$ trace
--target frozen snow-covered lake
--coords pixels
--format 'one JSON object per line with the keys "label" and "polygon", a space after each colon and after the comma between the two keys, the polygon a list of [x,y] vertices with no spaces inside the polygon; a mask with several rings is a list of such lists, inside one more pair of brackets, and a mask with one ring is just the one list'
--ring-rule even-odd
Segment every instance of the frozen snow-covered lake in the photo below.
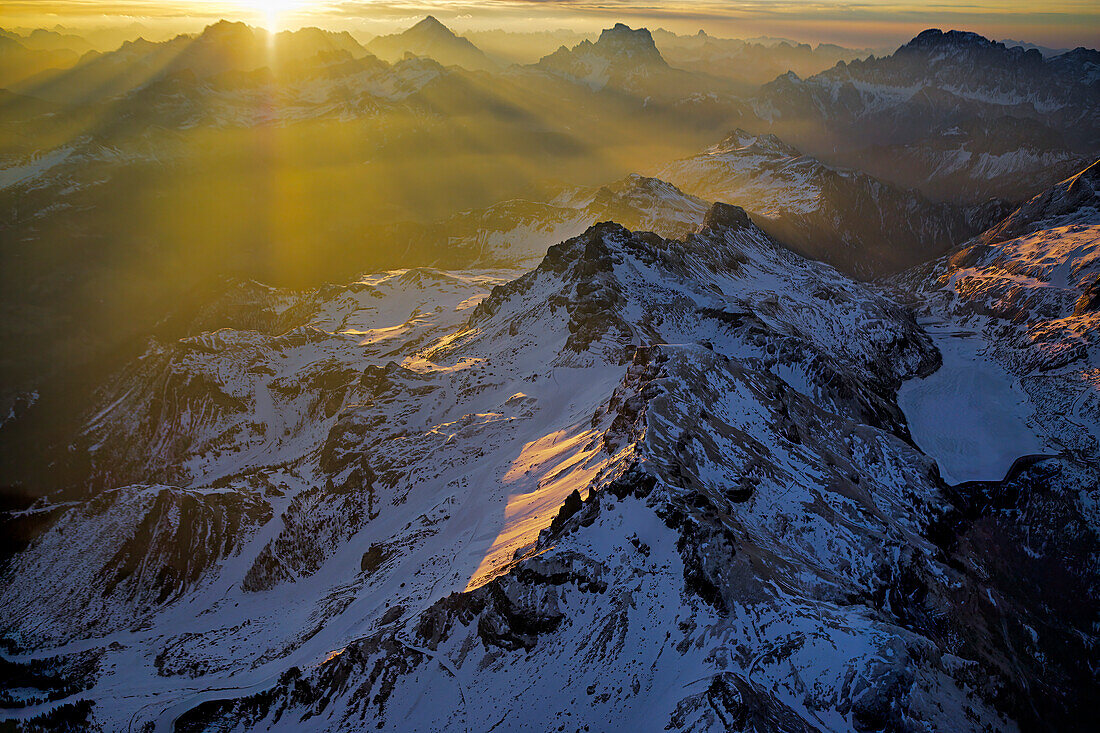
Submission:
{"label": "frozen snow-covered lake", "polygon": [[948,483],[976,480],[1001,480],[1014,460],[1023,455],[1045,452],[1045,443],[1027,423],[1033,408],[1014,378],[999,363],[983,354],[984,344],[978,335],[956,331],[950,326],[930,326],[926,329],[943,355],[943,366],[928,378],[908,380],[898,392],[898,403],[905,415],[915,442],[923,451],[937,461],[942,475]]}

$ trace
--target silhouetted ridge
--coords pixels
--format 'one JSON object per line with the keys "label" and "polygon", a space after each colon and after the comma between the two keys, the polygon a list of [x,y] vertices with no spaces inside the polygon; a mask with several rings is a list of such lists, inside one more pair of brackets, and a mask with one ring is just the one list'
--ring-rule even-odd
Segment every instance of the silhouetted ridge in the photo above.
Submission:
{"label": "silhouetted ridge", "polygon": [[1005,45],[990,40],[974,32],[953,30],[945,32],[939,29],[928,29],[919,34],[903,47],[911,49],[940,49],[945,47],[960,48],[976,48]]}
{"label": "silhouetted ridge", "polygon": [[455,33],[432,15],[428,15],[409,29],[409,31],[440,34],[449,37],[456,37]]}

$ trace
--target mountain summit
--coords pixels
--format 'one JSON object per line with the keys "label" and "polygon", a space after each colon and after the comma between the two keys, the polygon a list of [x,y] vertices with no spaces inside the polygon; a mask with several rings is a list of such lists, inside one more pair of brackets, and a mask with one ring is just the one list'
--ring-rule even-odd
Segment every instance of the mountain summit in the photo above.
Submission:
{"label": "mountain summit", "polygon": [[592,45],[592,50],[598,54],[620,59],[629,58],[632,62],[668,66],[656,46],[650,31],[646,28],[632,29],[622,23],[618,23],[612,28],[603,30],[597,42]]}
{"label": "mountain summit", "polygon": [[403,33],[377,37],[367,44],[368,50],[383,59],[391,62],[399,60],[407,54],[429,57],[446,66],[458,66],[471,70],[493,70],[499,66],[469,40],[456,34],[432,15],[428,15]]}
{"label": "mountain summit", "polygon": [[637,91],[646,84],[648,79],[665,75],[672,71],[656,46],[649,30],[644,28],[632,29],[620,22],[612,28],[603,30],[596,43],[586,40],[570,49],[564,46],[539,61],[537,68],[584,83],[596,90],[608,87]]}
{"label": "mountain summit", "polygon": [[944,32],[939,29],[928,29],[923,31],[902,47],[902,49],[915,50],[941,50],[946,48],[963,49],[991,48],[996,47],[1006,48],[1004,44],[993,41],[973,32],[967,31],[951,30]]}
{"label": "mountain summit", "polygon": [[545,57],[539,62],[539,66],[556,68],[586,63],[591,64],[594,59],[599,59],[616,66],[652,66],[665,69],[669,66],[658,49],[649,30],[645,28],[633,29],[621,23],[617,23],[613,28],[603,30],[595,43],[586,40],[570,49],[562,45],[555,53]]}

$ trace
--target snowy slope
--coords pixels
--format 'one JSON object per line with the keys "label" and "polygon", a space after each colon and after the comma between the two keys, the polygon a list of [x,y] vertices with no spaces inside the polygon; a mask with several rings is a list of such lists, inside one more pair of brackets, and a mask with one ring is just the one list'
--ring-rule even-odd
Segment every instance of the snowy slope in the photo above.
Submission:
{"label": "snowy slope", "polygon": [[[903,381],[935,372],[940,358],[909,313],[873,289],[773,243],[736,206],[712,206],[701,230],[675,241],[605,223],[551,248],[529,273],[412,270],[369,276],[348,286],[294,294],[245,283],[197,319],[193,336],[158,344],[106,385],[80,443],[104,488],[86,500],[56,508],[56,525],[13,561],[3,584],[5,656],[15,668],[82,669],[72,688],[25,688],[17,717],[45,714],[62,702],[93,701],[84,725],[106,729],[331,729],[462,730],[573,728],[723,730],[737,720],[761,730],[848,730],[872,727],[1001,730],[1028,716],[1003,690],[1043,689],[1043,714],[1065,721],[1081,669],[1058,646],[1081,629],[1056,624],[987,560],[982,573],[969,565],[980,552],[945,542],[938,529],[964,509],[915,445],[894,395]],[[992,537],[1010,541],[1019,524],[1007,520]],[[1004,647],[1003,632],[1023,646]]]}
{"label": "snowy slope", "polygon": [[[755,721],[758,730],[860,729],[880,725],[982,730],[1013,728],[986,696],[1017,672],[999,645],[985,646],[1020,609],[1012,596],[943,561],[931,537],[944,496],[927,459],[899,438],[888,403],[876,412],[844,400],[849,389],[808,383],[805,367],[836,360],[868,383],[894,381],[935,366],[927,344],[900,311],[865,290],[768,244],[738,211],[716,208],[704,233],[679,247],[605,226],[551,250],[538,270],[495,292],[447,347],[454,359],[478,353],[507,325],[530,338],[546,305],[565,284],[580,300],[568,299],[570,335],[561,354],[569,360],[607,358],[649,329],[659,345],[637,350],[609,409],[616,414],[603,438],[605,454],[623,456],[623,463],[589,484],[589,499],[575,502],[506,573],[354,643],[315,669],[286,675],[271,690],[234,700],[208,702],[178,719],[184,731],[227,726],[304,729],[381,728],[545,730],[546,725],[623,731],[659,722],[683,730],[727,730],[733,721]],[[950,655],[931,652],[944,632],[957,640]],[[628,316],[640,296],[651,305],[641,324]],[[976,694],[972,687],[977,669],[993,672]],[[722,310],[698,307],[720,293],[727,299]],[[679,343],[686,333],[709,336],[704,343]],[[676,281],[679,299],[660,292]],[[780,333],[787,347],[768,354]],[[605,307],[585,308],[593,297]]]}
{"label": "snowy slope", "polygon": [[902,189],[857,171],[830,166],[799,151],[771,134],[754,135],[738,129],[718,144],[697,155],[665,165],[656,175],[688,192],[710,200],[735,201],[744,206],[767,231],[804,254],[825,261],[862,278],[893,272],[945,251],[950,245],[978,232],[989,223],[987,209],[935,204],[914,191]]}
{"label": "snowy slope", "polygon": [[[1018,405],[1018,418],[995,421],[991,424],[1004,427],[1022,422],[1031,427],[1011,430],[1027,446],[1048,446],[1046,452],[1068,450],[1090,461],[1100,457],[1100,404],[1096,390],[1097,369],[1100,365],[1097,337],[1100,332],[1097,291],[1100,280],[1100,165],[1095,164],[1030,200],[1003,221],[953,253],[903,276],[899,281],[918,292],[927,319],[944,324],[946,331],[964,334],[970,349],[978,351],[1011,390],[990,390],[986,379],[976,392],[989,391],[986,399],[1001,405]],[[932,390],[921,410],[953,402]],[[973,456],[955,455],[957,465],[975,465]]]}
{"label": "snowy slope", "polygon": [[1087,154],[1067,147],[1063,136],[1040,121],[1022,117],[1005,116],[989,120],[973,120],[936,131],[923,139],[902,144],[873,146],[854,156],[853,164],[867,173],[909,187],[915,187],[939,199],[979,203],[990,196],[1020,201],[1080,170],[1091,161]]}

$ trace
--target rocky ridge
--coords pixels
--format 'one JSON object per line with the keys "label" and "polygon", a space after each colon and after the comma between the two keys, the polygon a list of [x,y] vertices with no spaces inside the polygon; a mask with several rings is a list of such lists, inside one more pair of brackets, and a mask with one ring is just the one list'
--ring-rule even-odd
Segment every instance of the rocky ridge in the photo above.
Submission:
{"label": "rocky ridge", "polygon": [[[992,488],[952,488],[914,443],[896,395],[903,382],[936,373],[940,354],[908,312],[876,291],[774,243],[737,207],[715,204],[698,230],[677,241],[604,223],[549,249],[537,268],[517,278],[412,269],[308,294],[256,291],[234,329],[201,332],[172,345],[153,345],[89,419],[85,452],[122,472],[100,470],[104,482],[131,483],[114,503],[166,534],[131,535],[85,500],[62,509],[57,526],[102,548],[102,577],[125,577],[118,587],[79,582],[61,596],[41,568],[55,550],[47,532],[7,569],[9,662],[28,665],[88,647],[105,650],[86,699],[106,699],[125,686],[134,703],[91,709],[88,724],[112,728],[127,718],[187,730],[229,726],[321,729],[385,726],[451,727],[506,720],[515,729],[653,722],[684,730],[721,729],[734,719],[788,730],[931,726],[980,730],[1075,718],[1072,691],[1089,676],[1070,649],[1085,627],[1040,609],[1005,567],[990,577],[978,568],[997,559],[974,532],[994,532],[1003,544],[1029,530],[1051,537],[1029,577],[1042,588],[1041,566],[1070,540],[1031,514],[1036,501],[1071,514],[1080,538],[1094,531],[1074,503],[1074,488],[1092,477],[1087,466],[1032,463],[1009,477],[1017,503],[991,502]],[[162,465],[120,458],[122,430],[158,444],[165,439],[141,424],[162,403],[142,398],[146,385],[189,372],[172,435],[181,440]],[[1070,543],[1077,559],[1057,581],[1075,589],[1088,580],[1088,541]],[[173,528],[209,548],[172,559],[159,541]],[[94,591],[121,613],[81,615],[79,599]],[[1043,688],[1042,709],[1021,707],[1019,690]],[[221,503],[228,495],[246,500],[230,526]],[[960,541],[944,530],[959,523],[971,528]],[[1035,477],[1050,477],[1047,493],[1033,493]],[[171,476],[175,488],[140,484]]]}

